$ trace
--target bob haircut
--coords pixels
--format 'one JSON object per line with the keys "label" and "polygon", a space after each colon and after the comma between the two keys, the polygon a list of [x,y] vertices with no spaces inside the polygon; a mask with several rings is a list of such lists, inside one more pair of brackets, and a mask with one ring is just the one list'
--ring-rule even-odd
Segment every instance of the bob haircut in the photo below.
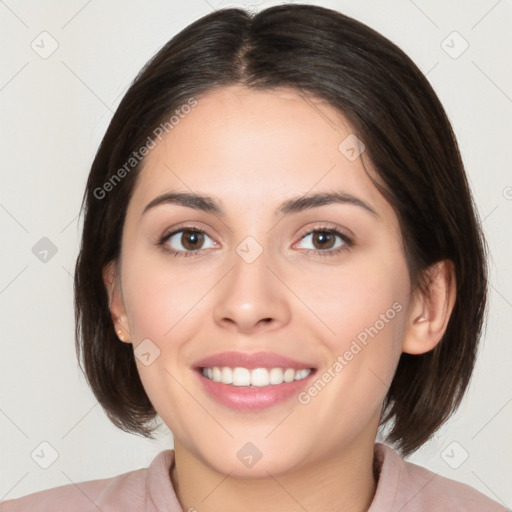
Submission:
{"label": "bob haircut", "polygon": [[118,340],[109,310],[109,301],[101,270],[110,262],[119,261],[125,213],[145,159],[126,169],[138,149],[152,141],[157,128],[191,100],[220,87],[239,84],[258,90],[289,88],[304,96],[321,98],[342,113],[366,148],[364,154],[375,170],[373,181],[398,216],[413,291],[428,292],[428,267],[445,258],[454,263],[457,299],[441,343],[425,354],[415,355],[403,353],[383,405],[380,426],[387,428],[386,440],[406,456],[424,444],[458,407],[471,378],[484,318],[487,290],[486,247],[454,134],[444,110],[430,84],[414,63],[393,43],[365,25],[334,10],[310,5],[284,4],[253,13],[234,8],[218,10],[192,23],[168,42],[140,71],[117,108],[93,161],[80,210],[85,214],[81,244],[74,275],[76,352],[89,385],[111,421],[122,430],[153,439],[154,426],[149,423],[158,416],[143,387],[135,364],[133,347]]}

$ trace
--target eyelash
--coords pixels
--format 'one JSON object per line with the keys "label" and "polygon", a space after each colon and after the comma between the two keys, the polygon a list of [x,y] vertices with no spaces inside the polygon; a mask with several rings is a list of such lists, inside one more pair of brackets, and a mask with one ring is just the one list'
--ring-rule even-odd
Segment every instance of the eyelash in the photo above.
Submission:
{"label": "eyelash", "polygon": [[[302,240],[307,236],[314,233],[326,233],[336,235],[343,240],[343,245],[335,249],[319,250],[308,249],[307,251],[321,257],[336,256],[352,247],[353,243],[352,239],[342,232],[335,228],[329,227],[319,226],[301,235],[300,240]],[[157,243],[166,253],[171,253],[176,257],[187,257],[197,255],[203,251],[200,249],[192,251],[178,251],[171,249],[166,246],[167,241],[173,236],[184,231],[208,235],[204,230],[191,225],[184,226],[180,226],[180,228],[162,236]]]}

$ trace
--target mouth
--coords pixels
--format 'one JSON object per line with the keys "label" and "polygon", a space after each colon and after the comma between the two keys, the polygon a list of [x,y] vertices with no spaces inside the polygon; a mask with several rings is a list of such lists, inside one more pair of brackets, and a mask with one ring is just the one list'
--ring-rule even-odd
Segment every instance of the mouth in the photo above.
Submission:
{"label": "mouth", "polygon": [[284,369],[279,367],[269,368],[258,368],[252,369],[241,367],[219,367],[216,366],[200,368],[202,375],[211,381],[237,387],[262,387],[273,386],[300,380],[305,379],[313,372],[313,368],[306,368],[300,369],[288,368]]}
{"label": "mouth", "polygon": [[217,402],[232,409],[258,411],[285,402],[295,396],[308,385],[312,377],[316,373],[316,369],[313,365],[275,354],[266,352],[255,353],[225,352],[207,358],[197,362],[194,367],[206,394]]}

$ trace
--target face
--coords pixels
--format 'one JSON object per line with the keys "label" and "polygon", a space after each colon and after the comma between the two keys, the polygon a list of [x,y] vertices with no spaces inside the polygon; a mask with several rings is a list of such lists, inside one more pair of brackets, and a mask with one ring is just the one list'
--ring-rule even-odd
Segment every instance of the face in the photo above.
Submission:
{"label": "face", "polygon": [[[204,96],[148,154],[127,211],[123,233],[120,278],[113,303],[115,316],[135,350],[137,367],[145,390],[159,415],[173,433],[176,445],[213,469],[233,476],[266,477],[268,472],[277,475],[346,454],[355,447],[373,445],[382,404],[402,350],[410,304],[410,282],[397,217],[366,174],[350,126],[337,110],[318,99],[302,97],[292,91],[251,91],[239,86],[219,89]],[[184,204],[175,200],[152,201],[168,193],[198,194],[211,200]],[[338,200],[305,201],[316,194],[338,194]]]}

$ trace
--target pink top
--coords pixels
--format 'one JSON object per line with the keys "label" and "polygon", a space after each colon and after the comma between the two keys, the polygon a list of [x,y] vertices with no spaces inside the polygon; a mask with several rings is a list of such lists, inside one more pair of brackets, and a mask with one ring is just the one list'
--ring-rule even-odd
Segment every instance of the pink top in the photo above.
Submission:
{"label": "pink top", "polygon": [[[165,449],[154,458],[148,469],[139,469],[110,478],[66,485],[30,494],[20,498],[0,503],[0,512],[61,512],[109,512],[113,511],[132,512],[183,512],[173,489],[169,471],[174,461],[174,451]],[[469,486],[440,476],[422,467],[405,461],[392,448],[380,443],[375,443],[375,451],[379,475],[376,494],[368,512],[506,512],[507,509]]]}

